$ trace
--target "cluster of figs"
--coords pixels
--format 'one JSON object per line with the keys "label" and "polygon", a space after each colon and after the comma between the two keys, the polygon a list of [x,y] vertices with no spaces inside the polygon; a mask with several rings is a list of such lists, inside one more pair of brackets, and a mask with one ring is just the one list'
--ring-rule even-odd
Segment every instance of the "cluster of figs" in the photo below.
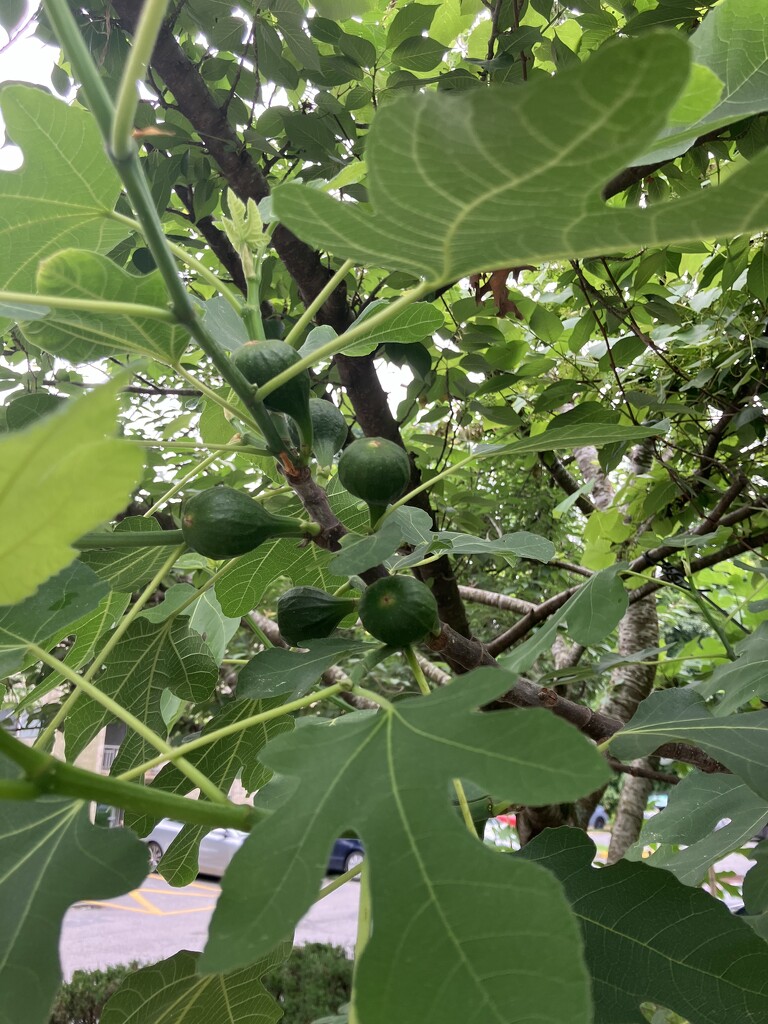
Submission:
{"label": "cluster of figs", "polygon": [[[411,576],[395,575],[376,580],[358,596],[356,592],[334,595],[315,587],[296,587],[278,600],[277,615],[281,635],[292,645],[331,635],[344,619],[356,612],[369,634],[389,646],[405,647],[440,631],[437,604],[429,588]],[[246,554],[268,540],[290,537],[313,537],[321,531],[317,524],[297,518],[275,516],[247,494],[224,485],[202,491],[187,499],[182,508],[182,534],[190,548],[209,558],[219,560]],[[345,447],[338,461],[339,480],[348,492],[367,503],[372,528],[388,506],[403,494],[410,479],[410,461],[404,449],[386,438],[364,437]],[[313,453],[319,465],[328,467],[348,439],[348,426],[340,410],[330,402],[311,397],[309,374],[302,370],[264,398],[264,405],[273,413],[279,413],[302,452]],[[299,355],[290,345],[278,340],[249,342],[235,351],[233,361],[249,383],[260,387],[299,361]]]}

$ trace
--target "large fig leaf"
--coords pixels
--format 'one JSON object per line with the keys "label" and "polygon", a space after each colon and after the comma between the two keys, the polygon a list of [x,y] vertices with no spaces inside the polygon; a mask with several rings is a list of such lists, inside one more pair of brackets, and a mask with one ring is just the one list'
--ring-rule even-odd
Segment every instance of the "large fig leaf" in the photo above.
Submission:
{"label": "large fig leaf", "polygon": [[16,605],[0,607],[0,678],[4,678],[21,666],[28,643],[47,647],[73,630],[75,622],[91,613],[107,595],[108,587],[97,578],[91,570],[76,561],[47,581],[30,597]]}
{"label": "large fig leaf", "polygon": [[[24,335],[36,346],[75,363],[84,363],[111,356],[130,353],[172,363],[183,353],[188,341],[188,333],[184,328],[150,317],[131,315],[98,314],[59,309],[24,325]],[[167,291],[158,271],[142,277],[127,273],[107,258],[81,250],[67,250],[56,254],[42,263],[37,279],[38,293],[74,298],[102,297],[114,302],[131,303],[167,309]]]}
{"label": "large fig leaf", "polygon": [[768,946],[723,904],[700,889],[687,888],[668,872],[625,860],[606,868],[592,868],[596,847],[583,832],[573,829],[559,829],[542,832],[516,856],[546,867],[562,882],[582,929],[587,960],[593,980],[596,1024],[641,1024],[645,1019],[639,1005],[647,1000],[670,1008],[694,1024],[749,1024],[768,1019]]}
{"label": "large fig leaf", "polygon": [[768,843],[762,842],[754,850],[752,855],[755,859],[755,863],[746,876],[743,883],[743,894],[747,921],[762,938],[768,942]]}
{"label": "large fig leaf", "polygon": [[42,89],[20,85],[8,85],[3,88],[0,102],[9,137],[24,151],[24,165],[17,171],[0,173],[0,280],[6,290],[34,292],[38,261],[62,249],[73,246],[106,253],[126,235],[125,227],[108,219],[121,192],[120,181],[106,154],[95,120],[88,111],[56,99]]}
{"label": "large fig leaf", "polygon": [[[164,736],[167,728],[162,715],[161,698],[164,690],[169,689],[181,699],[198,702],[209,698],[217,682],[218,667],[202,637],[179,619],[156,624],[140,618],[131,624],[112,652],[98,680],[100,690],[143,721],[154,732]],[[67,758],[73,759],[111,719],[110,713],[88,696],[82,695],[65,722]],[[119,774],[157,753],[142,736],[130,732],[113,764],[113,774]]]}
{"label": "large fig leaf", "polygon": [[113,436],[116,429],[116,394],[119,384],[115,382],[97,388],[83,397],[67,401],[63,407],[26,428],[0,437],[0,604],[11,604],[30,596],[40,584],[70,563],[77,555],[72,542],[126,506],[135,485],[142,475],[143,457],[139,449]]}
{"label": "large fig leaf", "polygon": [[613,737],[610,747],[616,756],[629,760],[644,756],[665,743],[683,742],[695,744],[726,766],[759,796],[768,799],[768,710],[721,717],[716,717],[710,712],[701,696],[691,688],[660,691],[652,694],[642,702],[628,725]]}
{"label": "large fig leaf", "polygon": [[362,263],[404,271],[437,284],[478,271],[740,233],[768,227],[768,196],[763,188],[768,168],[768,153],[761,154],[722,185],[682,199],[641,208],[608,207],[601,199],[601,190],[612,177],[639,157],[658,135],[690,72],[687,41],[673,33],[651,33],[606,46],[584,63],[554,76],[527,83],[525,90],[507,87],[412,95],[378,110],[367,142],[368,187],[372,209],[337,200],[306,185],[291,183],[276,188],[273,199],[276,216],[308,243]]}
{"label": "large fig leaf", "polygon": [[196,971],[199,954],[184,950],[165,960],[129,975],[106,1004],[100,1019],[102,1024],[275,1024],[283,1014],[280,1006],[264,987],[261,980],[264,974],[278,966],[290,953],[290,944],[284,943],[257,963],[247,968],[202,978]]}
{"label": "large fig leaf", "polygon": [[[0,961],[0,1024],[48,1024],[51,1005],[61,980],[58,947],[62,919],[67,909],[80,899],[109,899],[137,887],[147,873],[147,855],[144,845],[126,830],[108,830],[91,825],[87,806],[80,802],[45,798],[34,802],[0,801]],[[0,777],[13,777],[15,771],[4,761],[0,761]]]}
{"label": "large fig leaf", "polygon": [[[667,807],[644,823],[639,839],[626,856],[630,859],[642,859],[644,848],[651,843],[659,843],[659,848],[646,860],[650,865],[668,869],[684,884],[697,885],[703,881],[710,866],[728,853],[741,847],[753,837],[768,818],[768,803],[732,775],[693,772],[682,780],[671,792]],[[728,823],[718,827],[723,820]]]}
{"label": "large fig leaf", "polygon": [[302,780],[291,799],[254,830],[234,859],[226,876],[201,966],[207,972],[247,963],[268,951],[302,915],[314,900],[334,839],[349,827],[361,836],[369,859],[374,931],[357,968],[356,1003],[359,1019],[375,1024],[406,1018],[428,1024],[465,1024],[469,1020],[543,1020],[583,1024],[590,1019],[589,995],[575,926],[558,886],[542,872],[481,845],[451,808],[452,778],[466,779],[501,798],[535,804],[572,799],[606,781],[606,767],[592,746],[573,728],[543,711],[479,713],[475,711],[513,684],[514,677],[498,669],[480,669],[427,697],[410,699],[373,713],[345,716],[330,723],[308,725],[267,745],[261,760],[282,776]]}

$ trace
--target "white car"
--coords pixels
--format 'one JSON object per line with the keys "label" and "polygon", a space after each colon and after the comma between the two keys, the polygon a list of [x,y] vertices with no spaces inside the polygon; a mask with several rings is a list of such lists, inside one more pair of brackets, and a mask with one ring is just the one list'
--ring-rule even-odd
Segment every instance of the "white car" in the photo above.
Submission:
{"label": "white car", "polygon": [[[219,877],[224,874],[235,853],[239,850],[248,833],[230,828],[216,828],[204,836],[200,844],[199,853],[199,873]],[[155,871],[163,855],[182,829],[184,824],[170,819],[163,819],[144,840],[148,847],[150,866],[150,871]]]}

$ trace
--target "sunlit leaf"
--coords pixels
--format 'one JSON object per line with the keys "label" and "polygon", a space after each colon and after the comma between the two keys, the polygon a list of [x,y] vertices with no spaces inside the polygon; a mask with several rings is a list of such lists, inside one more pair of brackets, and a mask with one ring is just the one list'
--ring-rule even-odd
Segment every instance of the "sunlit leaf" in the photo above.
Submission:
{"label": "sunlit leaf", "polygon": [[645,150],[664,125],[667,111],[684,86],[690,68],[686,41],[671,33],[647,35],[606,46],[584,63],[554,76],[529,82],[524,90],[503,88],[411,95],[378,111],[367,143],[368,187],[373,211],[335,200],[307,186],[291,183],[274,190],[274,209],[280,220],[307,242],[358,262],[404,271],[438,284],[476,271],[738,233],[768,227],[768,198],[764,190],[768,153],[758,156],[721,186],[676,201],[639,208],[607,207],[600,198],[601,188]]}
{"label": "sunlit leaf", "polygon": [[[58,309],[24,326],[25,336],[36,346],[75,363],[82,363],[112,355],[131,353],[159,359],[167,363],[175,362],[187,346],[188,334],[183,328],[155,319],[137,316],[115,316]],[[107,258],[89,252],[70,249],[56,254],[42,263],[37,278],[37,290],[42,293],[72,298],[98,299],[167,308],[167,292],[158,272],[143,276],[126,273]]]}
{"label": "sunlit leaf", "polygon": [[96,252],[107,252],[127,234],[125,227],[108,219],[122,189],[116,173],[109,161],[92,114],[81,108],[56,99],[43,89],[19,85],[5,85],[0,96],[0,104],[10,138],[24,151],[24,165],[17,171],[0,173],[0,279],[3,289],[26,292],[34,291],[39,260],[68,247],[80,247]]}
{"label": "sunlit leaf", "polygon": [[[690,40],[692,61],[703,70],[705,69],[721,83],[720,96],[711,92],[711,85],[693,74],[680,101],[694,104],[693,114],[681,128],[680,119],[662,132],[653,147],[635,162],[642,164],[669,159],[684,151],[693,140],[720,127],[763,112],[768,108],[768,9],[762,0],[724,0],[706,14]],[[714,100],[698,111],[694,108],[704,100],[704,95]],[[682,113],[682,106],[677,106],[676,113]]]}
{"label": "sunlit leaf", "polygon": [[0,437],[0,604],[14,603],[32,594],[40,584],[70,563],[77,555],[72,542],[126,506],[134,486],[140,478],[143,465],[142,453],[126,442],[115,438],[117,382],[99,387],[83,397],[68,401],[64,408],[20,431]]}

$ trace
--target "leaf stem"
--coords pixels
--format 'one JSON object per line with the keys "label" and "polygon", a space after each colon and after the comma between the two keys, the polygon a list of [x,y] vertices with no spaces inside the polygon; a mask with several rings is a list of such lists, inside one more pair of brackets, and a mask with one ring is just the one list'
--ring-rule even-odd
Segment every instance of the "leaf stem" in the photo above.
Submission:
{"label": "leaf stem", "polygon": [[185,474],[178,478],[172,486],[143,514],[143,518],[151,518],[162,506],[179,492],[190,481],[194,479],[204,472],[208,467],[221,458],[218,452],[213,452],[200,461]]}
{"label": "leaf stem", "polygon": [[105,141],[109,139],[114,112],[112,100],[96,68],[70,8],[66,0],[44,0],[43,5],[57,39],[73,67],[83,86],[89,107],[93,113]]}
{"label": "leaf stem", "polygon": [[454,778],[452,781],[456,793],[461,814],[465,824],[472,837],[476,838],[477,834],[463,785],[460,779]]}
{"label": "leaf stem", "polygon": [[[293,468],[294,461],[263,403],[256,397],[254,389],[201,322],[196,308],[179,275],[135,148],[131,147],[128,155],[109,154],[122,181],[148,246],[166,286],[176,321],[187,329],[254,417],[270,451],[287,464],[286,468]],[[112,134],[114,109],[99,74],[83,40],[74,17],[65,0],[46,0],[45,6],[56,34],[82,84],[108,148]],[[152,0],[153,6],[160,0]]]}
{"label": "leaf stem", "polygon": [[143,80],[168,7],[168,0],[145,0],[119,84],[112,126],[110,145],[112,155],[117,161],[130,158],[136,149],[133,134],[134,122],[139,99],[138,84]]}
{"label": "leaf stem", "polygon": [[416,654],[411,645],[407,645],[404,649],[405,656],[412,671],[419,689],[422,695],[429,696],[431,692],[423,671],[418,661]]}
{"label": "leaf stem", "polygon": [[355,967],[349,1013],[349,1024],[361,1024],[355,1003],[356,989],[356,975],[359,968],[360,959],[370,938],[372,927],[372,913],[369,868],[367,861],[362,862],[360,879],[361,885],[358,910],[357,930],[354,954]]}
{"label": "leaf stem", "polygon": [[[177,363],[174,368],[179,375],[196,388],[208,399],[227,411],[238,419],[259,430],[259,425],[254,417],[243,407],[236,406],[223,397],[193,374],[186,370],[181,364]],[[266,450],[264,454],[271,454]]]}
{"label": "leaf stem", "polygon": [[23,780],[0,780],[0,799],[31,799],[52,793],[77,799],[97,801],[142,814],[147,813],[211,827],[231,827],[246,831],[263,815],[249,805],[224,804],[197,801],[152,787],[128,783],[65,763],[39,749],[29,747],[0,728],[0,751],[23,769],[27,778]]}
{"label": "leaf stem", "polygon": [[715,619],[699,592],[690,567],[690,563],[687,552],[683,552],[683,563],[685,574],[689,587],[688,592],[705,620],[718,637],[723,645],[724,649],[729,660],[735,661],[737,657],[736,653],[728,638],[726,631]]}
{"label": "leaf stem", "polygon": [[421,484],[404,495],[400,499],[388,506],[379,520],[378,527],[380,528],[382,522],[394,511],[398,508],[408,503],[414,497],[433,486],[437,482],[445,478],[467,465],[481,457],[483,453],[474,453],[460,460]]}
{"label": "leaf stem", "polygon": [[182,613],[220,580],[224,576],[234,568],[243,556],[239,555],[227,561],[215,571],[211,575],[201,587],[200,587],[172,612],[167,621],[171,623],[178,615]]}
{"label": "leaf stem", "polygon": [[[249,454],[261,456],[267,456],[271,454],[265,449],[259,449],[252,445],[207,443],[203,441],[166,441],[133,437],[127,437],[122,439],[133,444],[137,444],[150,448],[183,452],[188,451],[199,451],[205,449],[212,451],[227,452],[235,454]],[[187,376],[189,380],[197,383],[193,377]]]}
{"label": "leaf stem", "polygon": [[184,542],[182,531],[174,529],[157,532],[135,532],[91,533],[85,534],[71,544],[78,550],[84,550],[98,548],[138,548],[175,545],[177,547]]}
{"label": "leaf stem", "polygon": [[154,758],[122,774],[119,778],[124,781],[138,777],[164,761],[167,758],[179,764],[179,759],[190,752],[204,747],[217,740],[238,734],[249,728],[283,716],[310,705],[349,688],[348,683],[337,683],[282,705],[230,724],[200,736],[172,750],[170,755]]}
{"label": "leaf stem", "polygon": [[354,260],[347,260],[342,265],[329,279],[325,285],[306,308],[304,312],[285,338],[286,343],[296,347],[304,329],[313,319],[315,315],[333,293],[349,271],[354,265]]}
{"label": "leaf stem", "polygon": [[348,881],[360,874],[363,868],[363,864],[359,864],[339,876],[326,886],[321,889],[314,902],[315,904],[339,888]]}
{"label": "leaf stem", "polygon": [[394,705],[381,695],[362,687],[355,685],[352,689],[352,693],[366,698],[376,703],[389,712],[395,712]]}
{"label": "leaf stem", "polygon": [[5,304],[42,306],[57,309],[111,316],[127,316],[149,318],[169,322],[176,322],[176,315],[166,307],[126,302],[115,302],[102,299],[86,299],[40,293],[28,293],[9,291],[0,291],[0,303]]}
{"label": "leaf stem", "polygon": [[340,352],[360,337],[370,332],[371,328],[388,321],[392,316],[416,301],[424,295],[433,290],[433,286],[424,282],[404,293],[396,300],[351,328],[343,334],[314,350],[291,366],[274,377],[266,384],[258,388],[257,395],[262,399],[305,370],[328,357]]}

